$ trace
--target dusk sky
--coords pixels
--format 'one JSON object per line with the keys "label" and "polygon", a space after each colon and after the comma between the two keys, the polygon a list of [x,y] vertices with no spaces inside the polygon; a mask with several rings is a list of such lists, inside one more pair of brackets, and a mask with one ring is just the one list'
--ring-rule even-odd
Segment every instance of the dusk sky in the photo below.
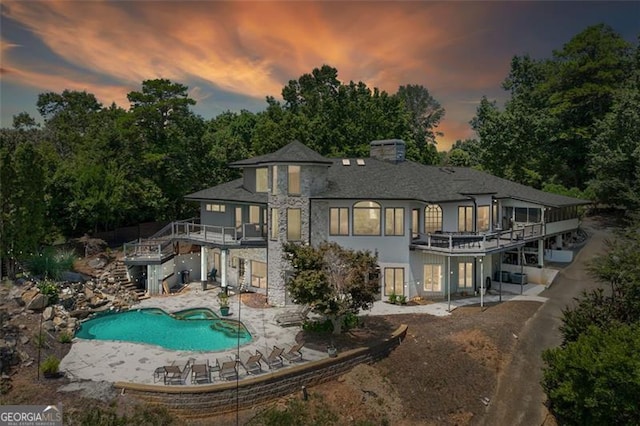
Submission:
{"label": "dusk sky", "polygon": [[438,130],[445,132],[437,148],[446,150],[455,140],[475,136],[468,124],[482,95],[503,102],[507,94],[499,86],[508,73],[512,56],[528,54],[537,59],[549,57],[587,26],[605,22],[635,46],[640,29],[640,1],[616,2],[514,2],[357,1],[345,2],[303,1],[271,2],[223,1],[1,1],[0,84],[1,127],[11,127],[14,114],[25,111],[41,121],[35,105],[39,93],[66,89],[91,92],[105,105],[114,103],[128,110],[127,92],[140,89],[143,80],[165,78],[188,85],[191,97],[198,101],[193,111],[209,120],[224,111],[245,109],[255,112],[265,109],[267,94],[281,100],[281,91],[288,81],[325,64],[337,68],[341,82],[360,81],[394,94],[400,85],[417,84],[425,86],[447,111]]}

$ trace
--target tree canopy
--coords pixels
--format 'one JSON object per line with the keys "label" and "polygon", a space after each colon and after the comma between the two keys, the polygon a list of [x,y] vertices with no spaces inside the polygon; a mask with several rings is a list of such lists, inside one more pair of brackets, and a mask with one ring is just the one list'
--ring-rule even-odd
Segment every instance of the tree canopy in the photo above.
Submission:
{"label": "tree canopy", "polygon": [[314,312],[322,315],[332,321],[334,334],[340,334],[344,317],[350,313],[356,314],[362,309],[370,309],[379,291],[379,276],[376,257],[365,251],[356,251],[343,248],[335,243],[324,243],[316,247],[287,242],[284,246],[284,256],[293,268],[293,274],[286,283],[287,289],[296,303],[311,305]]}

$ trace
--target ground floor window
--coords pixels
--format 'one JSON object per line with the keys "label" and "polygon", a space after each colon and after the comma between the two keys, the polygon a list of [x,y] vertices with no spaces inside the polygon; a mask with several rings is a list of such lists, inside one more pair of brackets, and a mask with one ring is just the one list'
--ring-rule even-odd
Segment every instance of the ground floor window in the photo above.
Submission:
{"label": "ground floor window", "polygon": [[251,283],[252,287],[262,288],[266,288],[267,284],[267,264],[263,262],[257,261],[251,261]]}
{"label": "ground floor window", "polygon": [[438,264],[425,264],[424,267],[424,275],[423,273],[424,281],[424,291],[429,292],[442,292],[442,266]]}
{"label": "ground floor window", "polygon": [[387,296],[391,294],[402,295],[404,294],[404,268],[384,268],[384,289]]}
{"label": "ground floor window", "polygon": [[473,262],[461,262],[458,266],[458,287],[461,289],[467,289],[473,287]]}

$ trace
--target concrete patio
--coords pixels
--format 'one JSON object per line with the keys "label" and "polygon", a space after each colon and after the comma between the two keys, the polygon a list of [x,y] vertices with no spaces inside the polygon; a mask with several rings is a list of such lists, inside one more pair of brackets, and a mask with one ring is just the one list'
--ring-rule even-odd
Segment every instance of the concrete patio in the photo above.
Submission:
{"label": "concrete patio", "polygon": [[[257,349],[266,356],[270,353],[274,345],[287,349],[295,343],[295,337],[301,327],[280,327],[275,320],[275,316],[292,308],[251,308],[243,304],[239,306],[238,295],[229,298],[232,319],[240,319],[251,333],[253,340],[244,346],[216,352],[200,352],[168,350],[152,345],[114,341],[109,341],[74,339],[71,350],[62,360],[59,368],[72,380],[85,380],[147,384],[154,384],[154,369],[174,363],[179,366],[184,366],[189,359],[208,360],[210,364],[215,364],[215,360],[226,361],[234,359],[238,350],[253,352]],[[136,307],[143,308],[158,307],[170,312],[191,308],[206,307],[217,311],[219,306],[217,296],[219,289],[202,290],[199,283],[191,283],[186,291],[179,294],[153,298],[141,301]],[[362,315],[387,315],[420,313],[444,317],[459,306],[480,304],[480,296],[452,299],[449,305],[447,300],[423,305],[407,306],[400,306],[378,301],[371,310],[362,312]],[[523,285],[503,284],[502,301],[533,300],[543,302],[547,299],[538,295],[546,286],[531,284]],[[328,357],[326,352],[303,348],[304,361],[312,361]],[[497,302],[500,298],[495,287],[490,294],[485,295],[483,299],[485,303]],[[240,380],[247,377],[241,367]],[[265,372],[261,375],[272,374],[265,364]],[[290,368],[289,364],[285,361],[283,369]],[[155,383],[162,385],[162,381]]]}

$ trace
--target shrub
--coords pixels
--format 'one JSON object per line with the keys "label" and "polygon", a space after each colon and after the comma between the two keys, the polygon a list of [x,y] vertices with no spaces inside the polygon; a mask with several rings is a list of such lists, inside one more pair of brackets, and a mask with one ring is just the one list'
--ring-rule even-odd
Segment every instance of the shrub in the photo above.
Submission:
{"label": "shrub", "polygon": [[640,325],[620,325],[606,329],[591,326],[573,342],[569,342],[563,347],[546,350],[543,354],[545,364],[542,385],[548,397],[550,409],[561,424],[589,425],[612,424],[637,424],[640,419],[640,407],[637,402],[640,390]]}
{"label": "shrub", "polygon": [[40,364],[40,369],[42,373],[48,373],[53,374],[58,373],[59,369],[60,360],[54,355],[50,355]]}
{"label": "shrub", "polygon": [[321,333],[331,333],[333,330],[333,326],[331,321],[327,319],[323,320],[311,321],[305,321],[302,327],[305,331]]}
{"label": "shrub", "polygon": [[59,289],[56,283],[48,281],[44,281],[40,283],[39,282],[38,287],[41,293],[49,297],[49,303],[54,304],[59,300]]}
{"label": "shrub", "polygon": [[356,314],[352,313],[347,313],[349,314],[346,314],[343,320],[343,328],[344,330],[348,330],[353,329],[359,326],[360,322],[359,318]]}
{"label": "shrub", "polygon": [[58,280],[61,276],[62,272],[72,270],[74,259],[74,252],[70,250],[60,250],[56,251],[53,247],[47,247],[40,252],[27,258],[25,263],[26,268],[31,275]]}
{"label": "shrub", "polygon": [[398,301],[398,295],[395,293],[391,293],[388,297],[388,299],[389,303],[396,304]]}
{"label": "shrub", "polygon": [[59,334],[58,339],[59,342],[64,344],[71,343],[73,338],[73,336],[71,333],[64,331]]}

